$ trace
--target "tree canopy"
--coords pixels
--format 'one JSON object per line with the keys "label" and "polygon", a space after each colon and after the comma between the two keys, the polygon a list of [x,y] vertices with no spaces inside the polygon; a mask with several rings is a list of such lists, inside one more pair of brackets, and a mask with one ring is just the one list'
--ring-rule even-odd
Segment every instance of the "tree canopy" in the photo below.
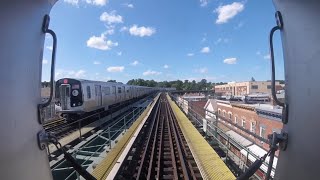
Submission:
{"label": "tree canopy", "polygon": [[[201,81],[197,82],[194,79],[193,81],[185,80],[184,82],[180,80],[170,81],[165,81],[157,82],[153,80],[136,79],[132,79],[127,82],[128,85],[134,85],[152,87],[164,87],[168,88],[172,87],[177,89],[178,90],[210,90],[214,87],[215,83],[208,82],[206,79],[202,79]],[[223,84],[225,83],[221,82],[219,83]]]}

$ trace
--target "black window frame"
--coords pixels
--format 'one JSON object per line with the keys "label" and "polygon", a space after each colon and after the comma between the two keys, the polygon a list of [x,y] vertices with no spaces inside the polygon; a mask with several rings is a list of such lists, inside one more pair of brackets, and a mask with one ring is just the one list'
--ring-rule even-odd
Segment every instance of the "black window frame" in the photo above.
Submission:
{"label": "black window frame", "polygon": [[251,89],[259,89],[259,86],[257,85],[251,85]]}

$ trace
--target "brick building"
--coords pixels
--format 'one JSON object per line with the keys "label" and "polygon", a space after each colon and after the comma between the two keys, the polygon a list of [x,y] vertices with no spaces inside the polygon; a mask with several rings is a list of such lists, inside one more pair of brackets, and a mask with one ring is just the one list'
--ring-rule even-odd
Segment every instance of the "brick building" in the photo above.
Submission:
{"label": "brick building", "polygon": [[[255,161],[257,157],[261,157],[263,155],[269,150],[269,146],[267,138],[267,135],[275,132],[279,133],[282,128],[281,113],[282,109],[276,106],[273,106],[269,104],[251,104],[235,103],[227,101],[215,100],[207,100],[207,103],[204,108],[206,109],[206,119],[202,121],[206,125],[202,125],[207,129],[214,124],[216,126],[223,132],[218,133],[217,139],[229,148],[229,157],[240,169],[244,169],[249,166]],[[256,174],[259,179],[264,179],[267,169],[267,165],[268,164],[263,164]],[[274,174],[277,162],[277,156],[275,158],[273,166],[272,175]],[[218,117],[218,121],[216,121],[216,114]],[[276,156],[279,155],[276,151]],[[247,148],[250,152],[248,153]],[[268,158],[266,162],[268,162]]]}
{"label": "brick building", "polygon": [[226,125],[231,126],[232,130],[243,136],[256,144],[266,150],[269,148],[267,137],[268,134],[272,134],[274,131],[279,133],[283,125],[281,119],[281,115],[282,109],[276,106],[268,104],[247,104],[231,103],[227,101],[221,101],[217,100],[217,112],[219,117],[219,121]]}
{"label": "brick building", "polygon": [[[249,167],[255,160],[266,154],[269,149],[269,146],[267,136],[275,132],[279,133],[282,128],[282,109],[277,106],[274,106],[270,104],[246,104],[239,102],[233,102],[214,99],[208,99],[205,104],[202,100],[197,98],[189,99],[188,101],[181,97],[177,97],[176,101],[179,105],[191,119],[196,119],[201,122],[202,128],[201,128],[208,139],[219,141],[219,147],[225,150],[227,156],[239,169],[243,171]],[[256,179],[264,179],[267,171],[268,163],[268,157],[260,168],[255,174]],[[277,162],[278,150],[274,161],[271,175],[273,178]],[[226,161],[226,156],[222,156]]]}
{"label": "brick building", "polygon": [[[220,95],[241,96],[256,93],[264,93],[271,94],[271,82],[269,81],[248,81],[244,82],[230,82],[226,84],[222,85],[216,85],[214,88],[216,94]],[[277,83],[276,81],[276,90],[282,90],[283,88],[278,81]]]}

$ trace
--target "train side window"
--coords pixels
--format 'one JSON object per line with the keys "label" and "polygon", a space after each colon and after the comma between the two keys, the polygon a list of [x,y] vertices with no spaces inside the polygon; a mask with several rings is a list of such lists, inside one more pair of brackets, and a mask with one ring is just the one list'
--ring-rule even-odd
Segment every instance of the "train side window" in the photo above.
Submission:
{"label": "train side window", "polygon": [[91,91],[90,86],[87,86],[87,98],[90,99],[91,97]]}
{"label": "train side window", "polygon": [[121,87],[118,87],[118,93],[121,93]]}
{"label": "train side window", "polygon": [[116,92],[116,87],[114,85],[112,88],[112,94],[115,94]]}
{"label": "train side window", "polygon": [[105,87],[105,95],[109,95],[110,93],[110,87]]}

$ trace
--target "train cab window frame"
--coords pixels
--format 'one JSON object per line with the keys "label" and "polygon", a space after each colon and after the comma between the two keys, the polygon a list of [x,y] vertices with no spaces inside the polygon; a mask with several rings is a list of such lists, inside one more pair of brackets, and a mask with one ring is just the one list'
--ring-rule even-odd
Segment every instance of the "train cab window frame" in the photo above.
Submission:
{"label": "train cab window frame", "polygon": [[90,99],[91,99],[91,90],[90,86],[87,86],[86,88],[87,94],[87,98]]}

